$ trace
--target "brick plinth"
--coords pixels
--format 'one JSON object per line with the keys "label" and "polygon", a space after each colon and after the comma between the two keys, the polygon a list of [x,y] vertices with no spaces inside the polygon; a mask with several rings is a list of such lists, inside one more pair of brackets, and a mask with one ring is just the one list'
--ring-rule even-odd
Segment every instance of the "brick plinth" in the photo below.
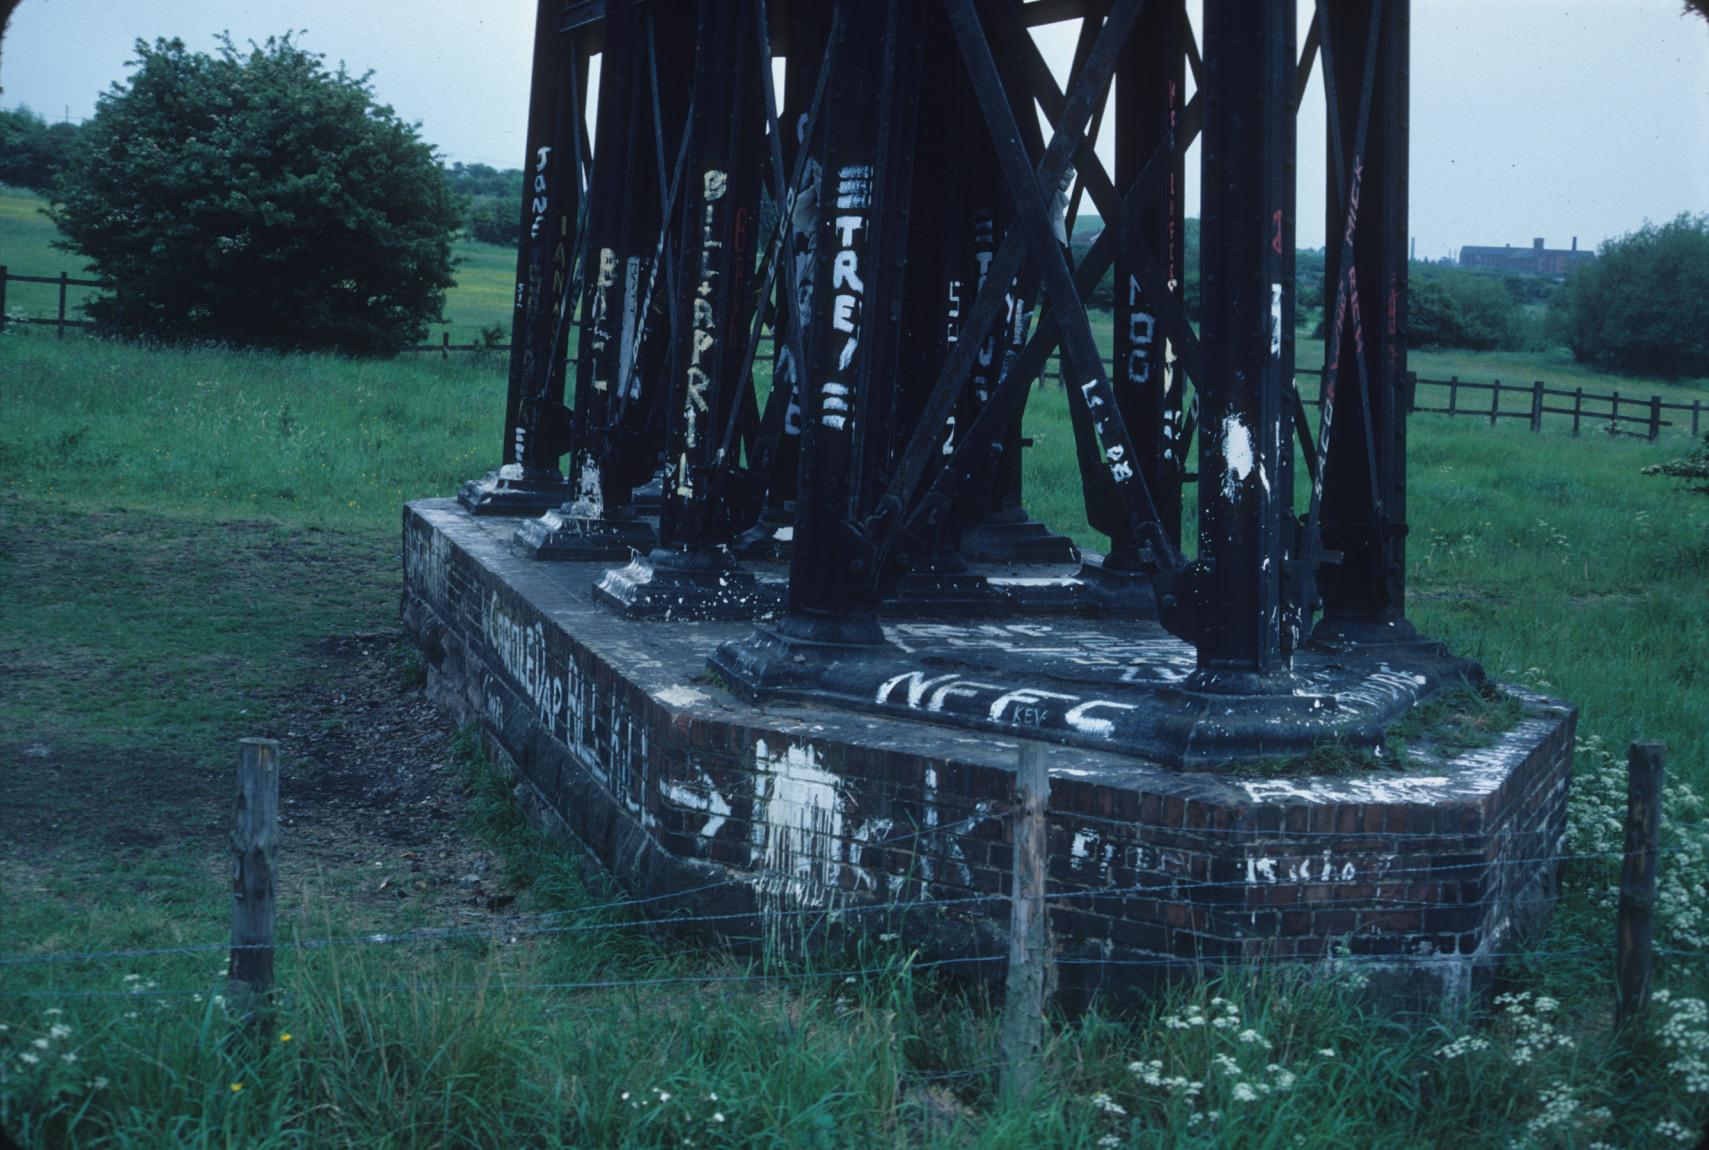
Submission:
{"label": "brick plinth", "polygon": [[[638,897],[693,892],[652,904],[661,917],[735,915],[701,927],[740,946],[791,932],[824,911],[906,933],[927,958],[1005,954],[1010,847],[1014,741],[936,723],[792,705],[749,706],[720,688],[705,671],[707,654],[748,629],[739,623],[625,621],[593,602],[590,589],[607,565],[537,563],[509,549],[514,523],[473,518],[449,500],[413,503],[404,511],[405,625],[427,655],[434,698],[481,728],[514,769],[525,802]],[[1070,1000],[1137,987],[1207,964],[1252,960],[1363,963],[1383,996],[1416,1005],[1463,998],[1548,911],[1564,827],[1575,711],[1549,700],[1524,694],[1525,719],[1491,747],[1394,771],[1339,778],[1256,778],[1183,772],[1084,747],[1050,747],[1050,914],[1062,988]],[[1031,637],[1085,622],[967,625],[970,642],[1021,625]]]}

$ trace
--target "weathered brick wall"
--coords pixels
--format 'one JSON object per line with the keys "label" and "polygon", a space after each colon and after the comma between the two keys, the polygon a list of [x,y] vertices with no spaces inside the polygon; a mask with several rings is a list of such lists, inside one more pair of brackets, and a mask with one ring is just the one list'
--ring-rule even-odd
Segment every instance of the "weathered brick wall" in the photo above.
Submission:
{"label": "weathered brick wall", "polygon": [[[435,697],[484,729],[517,772],[528,803],[639,896],[696,890],[681,902],[656,904],[666,914],[728,915],[703,929],[742,944],[789,931],[823,910],[909,932],[929,956],[1004,954],[1009,869],[1013,742],[929,724],[784,706],[751,709],[706,681],[704,656],[740,626],[628,623],[591,604],[586,590],[600,568],[534,563],[508,551],[503,531],[437,502],[406,509],[404,622],[426,652]],[[1064,992],[1075,999],[1234,959],[1323,960],[1341,952],[1371,965],[1409,999],[1460,998],[1549,904],[1563,829],[1574,712],[1533,697],[1526,720],[1494,746],[1418,770],[1342,779],[1239,779],[1179,772],[1081,748],[1051,747],[1050,914]],[[859,908],[913,904],[866,918]]]}

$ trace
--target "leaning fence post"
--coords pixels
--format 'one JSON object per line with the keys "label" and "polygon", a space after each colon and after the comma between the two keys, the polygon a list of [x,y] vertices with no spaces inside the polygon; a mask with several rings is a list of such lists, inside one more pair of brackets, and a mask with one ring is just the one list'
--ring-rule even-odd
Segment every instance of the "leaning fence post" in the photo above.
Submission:
{"label": "leaning fence post", "polygon": [[1659,439],[1661,428],[1661,397],[1652,395],[1650,403],[1649,440],[1653,442]]}
{"label": "leaning fence post", "polygon": [[68,273],[62,270],[59,275],[58,294],[58,323],[56,337],[63,340],[66,325],[67,309]]}
{"label": "leaning fence post", "polygon": [[1544,399],[1544,385],[1542,381],[1534,381],[1532,393],[1531,426],[1531,432],[1540,432],[1541,427]]}
{"label": "leaning fence post", "polygon": [[228,998],[238,1016],[253,1021],[264,1013],[274,974],[275,891],[274,887],[279,781],[278,742],[269,739],[247,738],[241,740],[237,791],[232,843],[234,852],[233,879],[232,941],[228,977]]}
{"label": "leaning fence post", "polygon": [[1011,941],[1003,1017],[1001,1023],[1002,1091],[1009,1098],[1024,1097],[1037,1082],[1042,1041],[1044,988],[1049,957],[1045,900],[1047,836],[1046,819],[1050,783],[1043,744],[1024,740],[1020,743],[1016,774],[1016,811],[1014,816],[1011,903]]}
{"label": "leaning fence post", "polygon": [[1665,743],[1636,741],[1630,745],[1628,764],[1628,799],[1625,826],[1625,841],[1618,912],[1616,968],[1617,990],[1616,1028],[1622,1026],[1640,1011],[1647,999],[1653,959],[1653,924],[1657,885],[1656,867],[1660,828],[1660,811]]}

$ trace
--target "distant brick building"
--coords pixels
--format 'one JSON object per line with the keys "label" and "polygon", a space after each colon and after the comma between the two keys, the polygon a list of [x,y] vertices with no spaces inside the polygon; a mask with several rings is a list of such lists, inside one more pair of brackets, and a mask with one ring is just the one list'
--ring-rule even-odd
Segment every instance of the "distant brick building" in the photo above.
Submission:
{"label": "distant brick building", "polygon": [[1596,258],[1594,251],[1580,251],[1576,235],[1570,249],[1547,249],[1543,237],[1534,238],[1531,248],[1468,246],[1461,247],[1459,263],[1464,268],[1496,270],[1509,273],[1564,278],[1573,271]]}

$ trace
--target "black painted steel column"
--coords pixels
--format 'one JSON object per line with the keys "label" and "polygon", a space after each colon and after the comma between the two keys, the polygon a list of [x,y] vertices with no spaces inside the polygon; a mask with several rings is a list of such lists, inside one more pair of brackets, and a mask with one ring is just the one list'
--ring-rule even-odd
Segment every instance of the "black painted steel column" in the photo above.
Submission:
{"label": "black painted steel column", "polygon": [[[620,457],[614,454],[613,413],[628,411],[641,383],[632,366],[641,325],[640,313],[658,243],[660,191],[654,134],[645,116],[601,116],[596,126],[583,241],[585,268],[581,281],[578,351],[575,364],[575,435],[568,468],[573,497],[564,506],[518,528],[516,544],[537,558],[586,559],[625,559],[633,549],[650,549],[655,531],[628,508],[631,488],[652,475],[651,462]],[[603,22],[599,106],[649,110],[651,103],[643,11],[631,5],[617,5]],[[635,462],[641,463],[645,473],[636,476]]]}
{"label": "black painted steel column", "polygon": [[759,241],[758,198],[764,139],[758,74],[757,45],[753,30],[756,17],[752,0],[703,0],[700,10],[689,160],[685,175],[682,243],[677,286],[677,310],[667,427],[664,500],[659,537],[664,548],[714,548],[729,542],[740,515],[725,477],[732,465],[721,454],[727,424],[751,383],[740,375],[753,306],[756,248]]}
{"label": "black painted steel column", "polygon": [[570,445],[570,422],[563,404],[568,328],[565,312],[571,303],[570,289],[581,203],[581,175],[577,163],[586,56],[578,34],[559,31],[560,0],[538,0],[531,86],[502,463],[498,472],[466,485],[459,498],[476,513],[533,514],[557,505],[568,491],[558,462]]}
{"label": "black painted steel column", "polygon": [[[797,3],[789,6],[783,92],[780,101],[778,150],[793,187],[777,210],[786,214],[777,222],[781,232],[777,258],[789,264],[778,268],[771,388],[760,436],[759,457],[752,461],[755,474],[766,486],[758,523],[740,537],[739,551],[746,556],[787,557],[792,546],[803,423],[801,381],[803,366],[797,363],[792,345],[805,342],[791,337],[790,328],[811,314],[820,174],[816,159],[798,165],[801,150],[809,145],[810,120],[830,27],[830,7],[817,3]],[[788,296],[793,281],[794,299]]]}
{"label": "black painted steel column", "polygon": [[[1180,541],[1184,463],[1178,439],[1185,380],[1177,372],[1158,302],[1147,298],[1138,269],[1118,252],[1114,274],[1114,365],[1112,385],[1169,538]],[[1115,186],[1130,188],[1154,153],[1177,130],[1184,100],[1185,16],[1180,0],[1149,0],[1125,49],[1115,83]],[[1184,286],[1184,158],[1179,152],[1171,161],[1164,191],[1138,215],[1145,242],[1163,266],[1164,279],[1179,302]],[[1137,543],[1119,519],[1111,523],[1111,551],[1105,565],[1124,568],[1137,563]]]}
{"label": "black painted steel column", "polygon": [[681,179],[682,208],[665,416],[665,461],[658,548],[628,568],[609,571],[596,587],[596,597],[627,614],[672,617],[749,617],[760,608],[752,596],[759,589],[751,573],[737,571],[729,547],[737,528],[751,524],[758,508],[739,479],[744,423],[756,418],[746,356],[756,296],[756,250],[760,240],[758,201],[765,142],[760,80],[760,63],[756,0],[701,0],[698,17],[687,160]]}
{"label": "black painted steel column", "polygon": [[1207,584],[1198,651],[1197,686],[1227,690],[1262,690],[1263,679],[1284,668],[1282,573],[1288,558],[1284,522],[1292,497],[1281,481],[1284,423],[1283,388],[1293,369],[1294,127],[1293,101],[1295,25],[1292,3],[1249,4],[1235,0],[1208,0],[1204,20],[1205,119],[1203,136],[1202,267],[1204,378],[1201,382],[1200,491],[1200,560]]}
{"label": "black painted steel column", "polygon": [[[813,142],[821,176],[813,310],[808,331],[804,437],[786,615],[774,629],[784,642],[871,647],[882,644],[870,546],[854,529],[885,478],[890,447],[889,417],[899,366],[904,275],[920,67],[922,6],[913,0],[840,0],[839,27],[831,46],[829,86]],[[764,665],[742,672],[743,652],[726,647],[714,662],[757,683],[769,677]],[[763,656],[763,633],[754,652]]]}
{"label": "black painted steel column", "polygon": [[[1329,0],[1324,56],[1336,93],[1329,126],[1328,231],[1325,296],[1333,419],[1328,440],[1322,510],[1323,549],[1340,559],[1317,572],[1324,615],[1316,634],[1324,638],[1376,641],[1411,639],[1413,632],[1404,617],[1405,545],[1404,482],[1406,348],[1409,10],[1406,0]],[[1371,79],[1367,132],[1358,131],[1363,89],[1367,74]],[[1366,51],[1374,42],[1377,58],[1368,64]]]}

